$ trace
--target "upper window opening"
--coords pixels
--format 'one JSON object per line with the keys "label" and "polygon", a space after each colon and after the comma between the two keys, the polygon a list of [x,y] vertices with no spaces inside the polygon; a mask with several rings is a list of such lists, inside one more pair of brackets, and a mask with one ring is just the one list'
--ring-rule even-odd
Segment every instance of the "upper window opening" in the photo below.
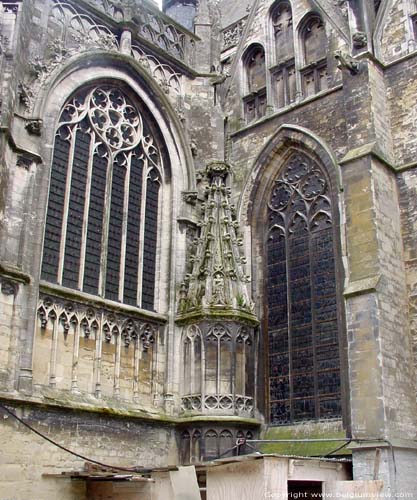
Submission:
{"label": "upper window opening", "polygon": [[266,95],[266,77],[265,54],[264,48],[256,44],[248,50],[243,60],[246,73],[247,89],[249,94],[244,100],[246,122],[249,123],[264,116],[266,112],[266,106],[267,102]]}
{"label": "upper window opening", "polygon": [[277,63],[285,61],[294,57],[293,19],[291,7],[288,2],[280,2],[274,6],[271,13],[272,22],[274,33],[274,37]]}
{"label": "upper window opening", "polygon": [[248,53],[247,62],[248,88],[250,93],[257,91],[265,87],[266,83],[265,60],[265,55],[264,51],[262,47],[256,47],[249,55]]}
{"label": "upper window opening", "polygon": [[273,98],[275,107],[280,109],[294,102],[296,98],[296,76],[294,52],[293,19],[291,5],[286,1],[279,1],[271,8],[271,19],[273,30],[276,60],[276,66],[271,70]]}
{"label": "upper window opening", "polygon": [[105,85],[79,91],[66,105],[61,114],[55,140],[44,241],[42,279],[109,299],[148,309],[154,310],[157,234],[163,154],[157,140],[156,130],[149,117],[123,89]]}
{"label": "upper window opening", "polygon": [[326,57],[326,48],[327,42],[324,24],[322,20],[319,16],[314,16],[307,23],[303,31],[303,39],[305,62],[306,65],[316,62]]}
{"label": "upper window opening", "polygon": [[414,39],[417,40],[417,14],[415,14],[412,18],[413,31]]}
{"label": "upper window opening", "polygon": [[305,96],[309,96],[319,92],[328,88],[328,73],[326,57],[327,40],[324,23],[318,15],[315,15],[308,20],[302,31],[302,39],[304,55],[304,61],[306,68],[302,71],[303,91]]}

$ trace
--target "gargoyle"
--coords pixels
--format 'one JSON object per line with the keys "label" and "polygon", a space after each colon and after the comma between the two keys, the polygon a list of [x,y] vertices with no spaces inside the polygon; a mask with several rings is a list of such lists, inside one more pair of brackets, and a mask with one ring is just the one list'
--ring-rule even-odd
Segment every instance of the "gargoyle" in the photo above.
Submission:
{"label": "gargoyle", "polygon": [[351,75],[357,75],[360,71],[360,63],[347,53],[340,50],[335,51],[335,57],[338,62],[338,68],[342,70],[347,69]]}

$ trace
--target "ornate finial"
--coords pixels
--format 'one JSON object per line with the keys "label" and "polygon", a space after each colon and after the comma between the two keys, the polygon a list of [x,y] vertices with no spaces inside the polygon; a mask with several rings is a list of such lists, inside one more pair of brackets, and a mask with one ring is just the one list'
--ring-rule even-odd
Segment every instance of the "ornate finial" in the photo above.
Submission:
{"label": "ornate finial", "polygon": [[223,161],[216,160],[212,160],[207,164],[206,169],[206,173],[210,182],[216,177],[226,178],[231,171],[230,165]]}

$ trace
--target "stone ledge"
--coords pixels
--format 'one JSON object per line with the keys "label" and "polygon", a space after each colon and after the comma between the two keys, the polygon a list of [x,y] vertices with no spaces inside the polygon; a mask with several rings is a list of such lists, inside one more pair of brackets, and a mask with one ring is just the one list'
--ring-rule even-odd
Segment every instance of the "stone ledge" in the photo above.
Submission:
{"label": "stone ledge", "polygon": [[25,284],[30,284],[32,280],[31,276],[24,272],[18,268],[8,264],[4,263],[0,263],[0,276],[7,278],[13,281],[16,281]]}
{"label": "stone ledge", "polygon": [[361,159],[368,156],[374,157],[380,161],[387,167],[394,172],[398,171],[397,167],[392,164],[377,147],[376,143],[372,142],[351,150],[339,161],[339,165],[343,166],[354,161]]}
{"label": "stone ledge", "polygon": [[354,281],[352,282],[345,288],[344,293],[345,298],[347,298],[359,295],[364,295],[370,293],[374,293],[378,291],[378,287],[381,279],[381,275],[378,275],[360,280]]}
{"label": "stone ledge", "polygon": [[398,439],[384,440],[386,439],[380,439],[361,441],[361,439],[352,439],[352,442],[346,447],[353,451],[381,448],[394,448],[413,449],[417,450],[417,442],[412,440]]}
{"label": "stone ledge", "polygon": [[66,397],[61,391],[52,391],[47,389],[42,393],[30,396],[23,395],[17,391],[11,392],[0,391],[0,398],[5,404],[32,405],[40,407],[94,413],[109,417],[137,419],[149,423],[173,425],[177,425],[195,423],[211,423],[238,424],[256,426],[261,426],[262,422],[258,419],[233,416],[190,416],[178,417],[165,414],[162,410],[154,413],[144,409],[134,408],[129,403],[125,403],[121,401],[98,399],[91,395],[87,395],[79,397],[70,393]]}
{"label": "stone ledge", "polygon": [[77,302],[78,301],[85,304],[101,307],[104,307],[112,311],[116,310],[128,314],[132,314],[142,318],[145,320],[152,320],[164,324],[169,320],[165,315],[110,300],[83,292],[47,282],[45,281],[41,281],[39,287],[39,291],[46,295]]}

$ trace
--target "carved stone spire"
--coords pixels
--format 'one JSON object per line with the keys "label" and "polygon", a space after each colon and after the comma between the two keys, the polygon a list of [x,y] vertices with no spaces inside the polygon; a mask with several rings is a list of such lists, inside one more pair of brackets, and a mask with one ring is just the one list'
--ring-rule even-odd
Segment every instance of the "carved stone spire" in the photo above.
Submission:
{"label": "carved stone spire", "polygon": [[257,320],[253,312],[254,306],[250,298],[247,285],[251,280],[245,273],[246,260],[242,251],[243,242],[236,216],[236,208],[230,203],[231,191],[226,182],[230,169],[229,165],[221,161],[215,161],[208,165],[206,171],[208,182],[205,192],[205,201],[202,207],[202,216],[199,224],[200,234],[196,241],[195,247],[190,258],[192,271],[181,286],[178,315],[178,320],[190,321],[196,319],[213,317],[242,320],[256,325]]}

